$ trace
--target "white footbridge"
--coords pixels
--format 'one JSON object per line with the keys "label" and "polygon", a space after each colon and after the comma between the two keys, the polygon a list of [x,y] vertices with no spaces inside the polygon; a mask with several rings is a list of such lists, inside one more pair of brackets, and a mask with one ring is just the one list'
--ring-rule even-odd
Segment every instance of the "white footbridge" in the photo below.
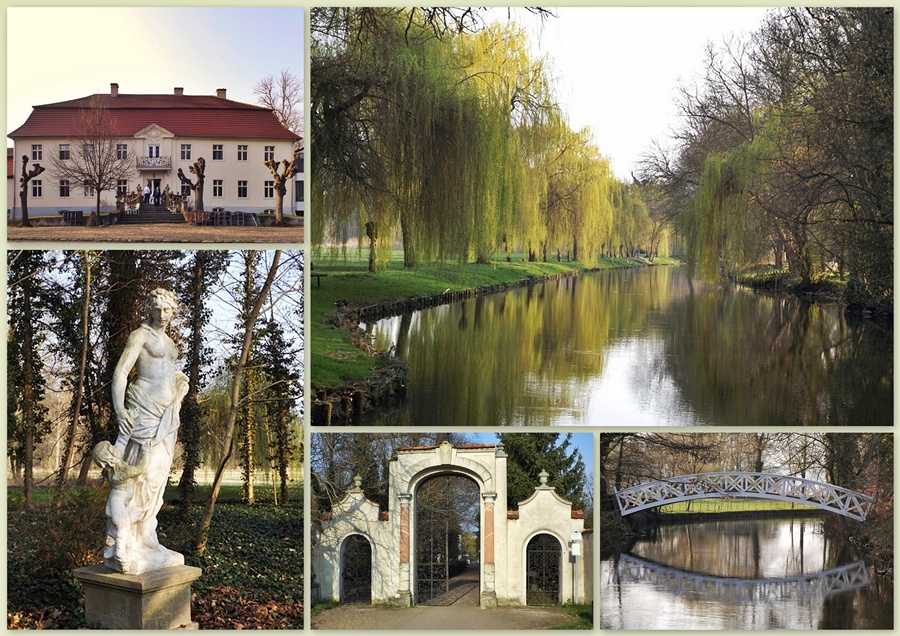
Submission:
{"label": "white footbridge", "polygon": [[717,577],[690,572],[666,566],[627,554],[621,554],[615,566],[614,575],[619,582],[645,582],[683,596],[701,599],[705,602],[713,600],[732,603],[744,603],[750,601],[777,602],[791,598],[799,599],[826,598],[834,595],[866,588],[871,584],[871,573],[862,561],[810,574],[776,578],[747,579]]}
{"label": "white footbridge", "polygon": [[831,484],[793,476],[751,472],[718,472],[678,476],[640,484],[621,490],[614,490],[620,512],[623,516],[668,504],[696,499],[733,497],[770,499],[804,504],[846,516],[861,521],[867,518],[873,502],[872,497]]}

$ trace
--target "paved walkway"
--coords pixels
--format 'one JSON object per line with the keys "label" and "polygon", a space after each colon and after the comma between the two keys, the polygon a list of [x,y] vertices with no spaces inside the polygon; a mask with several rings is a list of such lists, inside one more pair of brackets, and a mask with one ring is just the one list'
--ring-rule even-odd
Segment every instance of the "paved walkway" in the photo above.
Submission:
{"label": "paved walkway", "polygon": [[70,242],[77,243],[90,242],[207,243],[269,243],[281,245],[294,244],[302,244],[304,237],[304,228],[295,226],[280,227],[252,226],[231,227],[227,226],[193,226],[185,224],[168,224],[158,225],[149,224],[145,225],[118,225],[99,227],[80,227],[66,226],[21,228],[7,225],[7,240],[33,243],[48,242]]}
{"label": "paved walkway", "polygon": [[558,609],[542,607],[482,609],[474,606],[467,606],[395,608],[352,605],[344,605],[318,612],[311,617],[311,628],[326,630],[537,630],[554,629],[574,621],[573,617]]}
{"label": "paved walkway", "polygon": [[479,604],[479,568],[474,564],[458,576],[450,580],[449,592],[445,596],[433,600],[435,605],[421,605],[411,608],[374,607],[366,605],[344,605],[318,612],[311,617],[312,629],[353,630],[359,629],[376,630],[401,630],[405,629],[422,630],[500,630],[553,629],[574,621],[573,617],[556,608],[543,607],[480,609]]}

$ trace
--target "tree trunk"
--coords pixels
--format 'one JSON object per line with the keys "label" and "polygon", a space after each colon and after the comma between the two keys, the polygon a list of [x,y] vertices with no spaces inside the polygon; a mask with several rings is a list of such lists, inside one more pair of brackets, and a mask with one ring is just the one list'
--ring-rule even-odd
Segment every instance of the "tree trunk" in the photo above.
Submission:
{"label": "tree trunk", "polygon": [[90,346],[89,339],[89,323],[91,292],[91,268],[89,252],[85,251],[83,255],[85,266],[85,287],[83,299],[82,324],[82,345],[77,384],[75,388],[74,405],[71,421],[68,428],[66,451],[57,480],[57,488],[61,490],[65,487],[71,462],[74,454],[75,440],[82,406],[87,362],[87,353]]}
{"label": "tree trunk", "polygon": [[24,401],[23,406],[24,436],[23,478],[26,504],[26,509],[33,509],[35,503],[34,498],[34,477],[33,473],[35,424],[33,387],[34,373],[33,344],[32,284],[30,277],[23,282],[23,347]]}
{"label": "tree trunk", "polygon": [[282,251],[276,250],[265,282],[255,301],[253,308],[247,317],[241,352],[235,370],[235,374],[232,384],[231,403],[226,421],[224,444],[225,452],[218,466],[210,494],[202,515],[198,530],[196,549],[197,555],[204,555],[207,543],[209,528],[222,482],[225,468],[233,450],[233,436],[238,410],[240,406],[240,391],[241,381],[251,348],[253,336],[253,327],[258,317],[276,275]]}

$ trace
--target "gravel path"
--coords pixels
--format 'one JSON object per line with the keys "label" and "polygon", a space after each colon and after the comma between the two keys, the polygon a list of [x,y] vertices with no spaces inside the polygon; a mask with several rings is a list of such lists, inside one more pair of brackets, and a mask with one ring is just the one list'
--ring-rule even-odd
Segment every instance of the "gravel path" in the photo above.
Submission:
{"label": "gravel path", "polygon": [[479,607],[479,569],[477,564],[471,566],[459,575],[450,580],[450,589],[447,595],[433,600],[441,605],[421,605],[410,608],[375,607],[367,605],[344,605],[317,612],[310,617],[312,629],[335,630],[401,630],[405,629],[424,630],[534,630],[553,629],[575,621],[572,616],[555,607],[504,607],[493,609],[483,609]]}
{"label": "gravel path", "polygon": [[98,227],[77,227],[69,226],[24,228],[7,226],[7,240],[33,243],[48,242],[69,242],[78,243],[91,242],[208,243],[269,243],[281,245],[295,244],[298,248],[304,239],[304,228],[292,226],[279,228],[260,226],[193,226],[185,224],[148,225],[118,225]]}
{"label": "gravel path", "polygon": [[536,630],[553,629],[572,622],[573,618],[557,608],[508,608],[484,609],[466,606],[397,608],[345,605],[318,612],[311,617],[311,628],[326,630],[467,630]]}

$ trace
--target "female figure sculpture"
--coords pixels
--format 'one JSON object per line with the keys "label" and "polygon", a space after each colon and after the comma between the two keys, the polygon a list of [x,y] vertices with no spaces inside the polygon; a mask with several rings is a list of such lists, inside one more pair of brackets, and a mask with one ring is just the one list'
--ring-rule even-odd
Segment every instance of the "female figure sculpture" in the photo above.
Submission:
{"label": "female figure sculpture", "polygon": [[[131,467],[144,466],[134,478],[133,492],[127,504],[110,507],[110,530],[120,526],[129,528],[129,538],[109,535],[103,561],[107,567],[124,573],[133,574],[183,564],[183,556],[160,545],[156,534],[157,519],[174,454],[181,403],[188,390],[188,377],[174,367],[179,351],[166,332],[177,308],[177,297],[166,289],[156,289],[149,294],[145,304],[147,320],[130,335],[114,372],[112,386],[113,406],[120,427],[112,451]],[[127,378],[133,369],[136,375],[130,383]],[[128,519],[116,519],[115,515],[128,515]]]}

